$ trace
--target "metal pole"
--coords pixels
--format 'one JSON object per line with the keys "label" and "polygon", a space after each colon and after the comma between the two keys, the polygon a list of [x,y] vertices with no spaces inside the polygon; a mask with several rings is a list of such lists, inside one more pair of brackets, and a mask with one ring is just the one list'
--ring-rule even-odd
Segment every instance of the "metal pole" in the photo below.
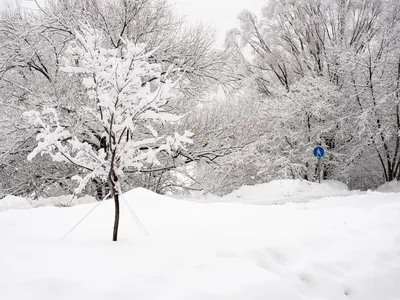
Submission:
{"label": "metal pole", "polygon": [[317,167],[318,171],[318,182],[321,183],[321,157],[318,157],[318,169]]}

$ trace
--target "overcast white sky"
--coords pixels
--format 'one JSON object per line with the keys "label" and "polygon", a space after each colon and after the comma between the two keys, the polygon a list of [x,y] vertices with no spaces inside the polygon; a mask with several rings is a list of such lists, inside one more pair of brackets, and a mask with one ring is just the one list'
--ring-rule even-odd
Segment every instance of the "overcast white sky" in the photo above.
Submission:
{"label": "overcast white sky", "polygon": [[266,0],[169,0],[171,3],[175,3],[176,11],[187,16],[188,21],[195,22],[202,21],[213,26],[217,29],[218,43],[222,44],[224,40],[226,31],[234,27],[238,27],[237,15],[245,8],[257,14],[259,14],[263,5],[268,1]]}
{"label": "overcast white sky", "polygon": [[[253,12],[259,14],[262,7],[268,0],[168,0],[170,3],[175,5],[175,11],[186,16],[188,21],[195,23],[201,21],[216,28],[217,32],[217,37],[219,46],[222,46],[225,36],[226,31],[234,27],[238,27],[237,15],[245,8]],[[23,5],[30,6],[32,5],[32,0],[19,0]],[[10,0],[0,0],[0,4],[5,2]],[[39,2],[44,2],[44,0],[39,0]]]}

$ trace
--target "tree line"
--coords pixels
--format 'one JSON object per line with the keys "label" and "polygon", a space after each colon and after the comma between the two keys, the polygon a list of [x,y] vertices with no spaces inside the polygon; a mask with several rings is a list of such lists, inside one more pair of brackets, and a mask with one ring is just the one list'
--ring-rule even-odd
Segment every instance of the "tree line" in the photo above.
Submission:
{"label": "tree line", "polygon": [[76,192],[90,194],[102,199],[118,187],[124,190],[139,186],[161,193],[173,193],[194,190],[225,194],[244,184],[255,184],[283,178],[296,178],[313,181],[317,178],[316,161],[311,154],[315,145],[322,145],[327,153],[323,163],[323,179],[334,179],[347,183],[351,188],[368,189],[389,181],[400,179],[400,90],[400,3],[395,0],[270,0],[259,15],[246,11],[239,13],[240,27],[228,31],[224,50],[215,49],[213,30],[202,24],[189,26],[174,11],[168,2],[161,0],[92,0],[76,1],[52,0],[32,11],[13,4],[2,10],[0,18],[0,197],[10,194],[38,197]]}

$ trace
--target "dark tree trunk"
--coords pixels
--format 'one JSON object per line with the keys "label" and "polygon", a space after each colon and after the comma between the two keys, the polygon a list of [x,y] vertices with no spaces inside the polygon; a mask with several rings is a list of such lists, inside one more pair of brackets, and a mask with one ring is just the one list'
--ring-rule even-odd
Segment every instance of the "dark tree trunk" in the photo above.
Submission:
{"label": "dark tree trunk", "polygon": [[117,190],[116,192],[114,188],[114,194],[115,212],[114,226],[113,233],[113,241],[117,241],[118,237],[119,218],[120,209],[119,204],[119,195]]}

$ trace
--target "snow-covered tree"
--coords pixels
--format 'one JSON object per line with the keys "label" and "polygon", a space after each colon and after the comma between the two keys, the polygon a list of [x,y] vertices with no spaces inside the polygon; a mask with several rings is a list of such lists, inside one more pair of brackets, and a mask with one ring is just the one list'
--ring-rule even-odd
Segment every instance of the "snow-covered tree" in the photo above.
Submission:
{"label": "snow-covered tree", "polygon": [[55,108],[47,107],[42,112],[32,111],[25,114],[32,124],[39,128],[40,132],[37,136],[38,145],[27,158],[32,159],[39,154],[49,154],[53,160],[73,164],[80,168],[82,174],[73,177],[79,184],[75,192],[80,193],[92,179],[96,178],[109,183],[114,198],[116,215],[114,224],[113,239],[117,241],[119,213],[119,195],[121,191],[120,179],[128,172],[135,172],[160,163],[157,158],[159,153],[167,153],[172,156],[177,151],[184,148],[186,144],[191,143],[190,134],[187,130],[182,135],[176,132],[173,136],[159,135],[156,129],[166,124],[179,122],[180,117],[168,112],[168,104],[173,97],[174,82],[169,79],[170,73],[175,71],[172,67],[165,74],[159,64],[151,62],[150,58],[157,49],[150,52],[144,50],[146,45],[123,40],[120,49],[104,47],[104,39],[101,32],[82,24],[81,31],[76,33],[77,39],[69,45],[65,59],[65,66],[61,71],[80,76],[88,98],[88,107],[82,107],[93,134],[101,136],[101,145],[97,151],[86,141],[90,136],[83,139],[69,129],[71,125],[60,119]]}
{"label": "snow-covered tree", "polygon": [[[209,96],[219,83],[233,85],[229,81],[229,64],[225,64],[227,56],[221,51],[213,50],[213,31],[202,25],[189,26],[173,11],[171,6],[165,0],[140,0],[136,1],[116,0],[95,0],[73,1],[50,0],[45,2],[38,1],[40,7],[32,12],[16,6],[0,12],[0,130],[7,139],[0,145],[0,195],[10,193],[28,196],[58,195],[70,192],[68,178],[79,172],[72,165],[64,169],[62,164],[50,161],[45,157],[38,158],[32,163],[23,159],[34,148],[34,141],[21,116],[24,111],[34,109],[38,110],[48,106],[56,108],[60,118],[72,126],[68,129],[91,145],[96,152],[101,146],[101,136],[94,134],[86,115],[80,111],[82,106],[88,106],[86,95],[78,77],[69,77],[67,73],[60,71],[61,59],[69,42],[75,38],[75,32],[80,30],[80,23],[84,22],[103,34],[104,47],[111,49],[125,48],[123,40],[130,40],[136,43],[145,45],[145,53],[157,48],[148,59],[162,66],[162,73],[167,72],[170,65],[175,66],[169,74],[172,81],[182,78],[176,83],[175,96],[169,103],[171,112],[182,114],[196,106],[199,100],[209,100]],[[167,167],[163,171],[131,173],[125,183],[127,188],[142,186],[161,193],[169,192],[174,178]],[[85,192],[94,194],[101,200],[107,192],[96,178],[87,188]],[[173,162],[169,155],[160,154],[159,160],[165,166],[171,166]],[[168,134],[170,129],[167,125],[159,129],[161,135]],[[34,167],[37,162],[42,168]]]}
{"label": "snow-covered tree", "polygon": [[[238,73],[247,75],[245,80],[252,82],[246,90],[250,93],[259,92],[257,97],[264,103],[263,107],[268,125],[266,142],[261,149],[268,149],[270,157],[276,157],[271,161],[281,167],[293,171],[283,172],[291,176],[312,179],[313,168],[311,150],[317,144],[325,145],[328,150],[324,168],[324,177],[343,180],[357,188],[370,188],[384,182],[400,178],[399,113],[398,104],[399,98],[398,75],[400,4],[397,0],[380,1],[374,0],[272,0],[264,7],[261,17],[244,10],[239,16],[241,27],[230,32],[228,46],[245,65]],[[372,171],[368,166],[375,166]]]}
{"label": "snow-covered tree", "polygon": [[191,113],[186,120],[191,132],[193,132],[194,145],[189,147],[182,155],[188,163],[193,161],[197,163],[190,171],[190,187],[217,194],[224,194],[233,190],[242,185],[251,183],[250,177],[258,170],[248,158],[252,154],[248,152],[251,145],[264,137],[264,121],[258,103],[249,99],[244,99],[237,95],[233,98],[219,99],[214,102],[201,105]]}

